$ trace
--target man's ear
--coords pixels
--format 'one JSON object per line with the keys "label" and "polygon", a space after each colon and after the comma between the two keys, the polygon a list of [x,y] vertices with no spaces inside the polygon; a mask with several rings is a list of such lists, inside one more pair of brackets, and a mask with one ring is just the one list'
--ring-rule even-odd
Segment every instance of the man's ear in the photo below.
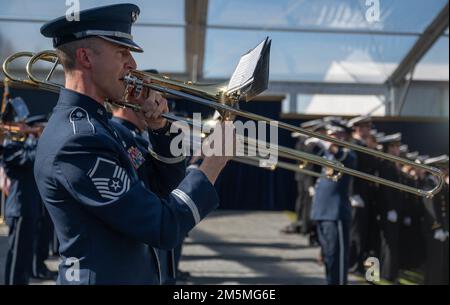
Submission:
{"label": "man's ear", "polygon": [[79,65],[84,68],[89,69],[92,67],[91,57],[91,53],[89,49],[85,48],[78,48],[76,51],[76,58]]}

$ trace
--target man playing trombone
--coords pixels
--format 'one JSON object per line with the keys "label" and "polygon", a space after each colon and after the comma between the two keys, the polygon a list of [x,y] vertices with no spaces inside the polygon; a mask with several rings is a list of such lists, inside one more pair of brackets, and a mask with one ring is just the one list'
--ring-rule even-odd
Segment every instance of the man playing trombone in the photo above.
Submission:
{"label": "man playing trombone", "polygon": [[[140,180],[125,148],[126,144],[110,124],[104,104],[105,100],[121,102],[126,88],[122,80],[128,71],[137,67],[130,51],[140,52],[144,51],[132,40],[131,26],[139,14],[139,7],[129,4],[121,4],[81,11],[79,22],[69,22],[63,16],[46,24],[41,28],[42,35],[52,38],[65,72],[65,89],[61,90],[59,100],[40,141],[36,158],[35,175],[41,196],[53,220],[60,244],[62,262],[59,267],[58,283],[69,284],[157,284],[161,282],[158,260],[149,250],[149,246],[162,249],[172,249],[201,219],[218,206],[218,198],[213,185],[229,158],[216,156],[206,158],[198,170],[191,171],[171,193],[164,199],[147,189]],[[164,136],[168,124],[160,115],[168,111],[167,101],[155,92],[143,89],[137,97],[131,95],[130,102],[140,105],[143,118],[151,132]]]}

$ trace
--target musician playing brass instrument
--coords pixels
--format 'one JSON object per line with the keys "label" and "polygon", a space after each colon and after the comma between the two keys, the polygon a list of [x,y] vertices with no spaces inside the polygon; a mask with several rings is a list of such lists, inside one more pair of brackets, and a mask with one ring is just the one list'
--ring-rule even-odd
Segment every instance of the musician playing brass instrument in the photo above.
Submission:
{"label": "musician playing brass instrument", "polygon": [[[106,100],[121,101],[126,86],[121,80],[128,71],[137,67],[131,52],[144,51],[132,40],[131,26],[139,14],[139,8],[131,4],[120,4],[80,11],[80,22],[69,22],[63,17],[50,21],[41,28],[41,34],[52,38],[65,72],[65,88],[61,90],[59,99],[38,146],[35,174],[40,193],[54,223],[59,242],[62,261],[59,267],[58,283],[69,284],[158,284],[162,281],[157,257],[150,251],[149,247],[169,250],[176,246],[185,235],[210,212],[218,206],[218,198],[213,185],[229,158],[218,156],[207,157],[199,169],[190,172],[165,199],[146,188],[140,180],[125,148],[126,144],[112,127],[104,104]],[[155,92],[144,89],[137,97],[133,95],[129,100],[141,107],[141,118],[148,124],[149,132],[165,140],[168,123],[160,114],[168,112],[167,101]],[[162,145],[153,149],[159,155],[170,158],[169,147]]]}

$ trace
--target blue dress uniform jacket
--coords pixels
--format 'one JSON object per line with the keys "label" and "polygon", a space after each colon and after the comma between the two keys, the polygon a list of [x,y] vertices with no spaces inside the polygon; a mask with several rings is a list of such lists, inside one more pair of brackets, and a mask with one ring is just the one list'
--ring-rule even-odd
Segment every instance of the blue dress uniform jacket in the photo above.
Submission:
{"label": "blue dress uniform jacket", "polygon": [[[321,178],[317,181],[311,216],[312,220],[351,220],[351,207],[349,199],[349,189],[351,181],[351,177],[348,175],[343,175],[337,182]],[[334,155],[329,152],[325,152],[325,158],[332,160],[336,160],[344,164],[345,167],[354,168],[356,167],[356,156],[353,151],[345,149],[340,149],[336,155]]]}
{"label": "blue dress uniform jacket", "polygon": [[170,194],[166,200],[149,191],[139,179],[125,149],[126,144],[108,122],[108,116],[104,107],[89,97],[67,89],[62,89],[59,100],[39,142],[35,167],[36,180],[43,200],[54,223],[59,242],[62,261],[59,267],[58,283],[69,284],[158,284],[159,280],[153,256],[148,246],[164,249],[172,249],[201,219],[218,206],[218,198],[213,186],[202,172],[198,170],[190,173]]}
{"label": "blue dress uniform jacket", "polygon": [[25,217],[37,216],[40,198],[33,174],[33,168],[35,159],[37,143],[36,139],[30,137],[22,142],[18,141],[6,140],[5,139],[3,161],[5,172],[11,181],[10,191],[5,204],[5,218],[27,216]]}
{"label": "blue dress uniform jacket", "polygon": [[[124,140],[127,145],[126,149],[132,162],[138,173],[139,178],[143,181],[146,187],[155,193],[160,197],[167,199],[170,193],[184,178],[186,174],[185,156],[173,157],[169,150],[170,142],[176,134],[167,135],[163,135],[152,132],[142,132],[131,122],[117,117],[113,117],[110,122],[111,124]],[[160,249],[152,248],[159,262],[158,266],[162,284],[175,284],[176,280],[175,260],[173,249],[168,251]],[[153,145],[148,141],[149,137],[152,141]]]}

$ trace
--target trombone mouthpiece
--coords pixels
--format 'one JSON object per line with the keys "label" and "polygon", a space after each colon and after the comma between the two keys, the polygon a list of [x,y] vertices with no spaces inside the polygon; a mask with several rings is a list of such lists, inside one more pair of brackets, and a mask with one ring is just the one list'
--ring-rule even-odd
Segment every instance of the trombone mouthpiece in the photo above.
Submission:
{"label": "trombone mouthpiece", "polygon": [[120,79],[120,80],[124,81],[126,85],[126,88],[124,98],[125,101],[128,101],[128,97],[129,97],[131,93],[136,97],[139,96],[143,88],[144,81],[135,76],[129,75],[129,74]]}
{"label": "trombone mouthpiece", "polygon": [[135,76],[129,75],[128,73],[123,79],[123,80],[128,86],[132,86],[134,89],[134,95],[137,96],[140,94],[143,88],[144,81]]}
{"label": "trombone mouthpiece", "polygon": [[142,86],[144,81],[135,76],[128,74],[129,75],[125,75],[122,80],[125,82],[130,85],[137,86]]}

